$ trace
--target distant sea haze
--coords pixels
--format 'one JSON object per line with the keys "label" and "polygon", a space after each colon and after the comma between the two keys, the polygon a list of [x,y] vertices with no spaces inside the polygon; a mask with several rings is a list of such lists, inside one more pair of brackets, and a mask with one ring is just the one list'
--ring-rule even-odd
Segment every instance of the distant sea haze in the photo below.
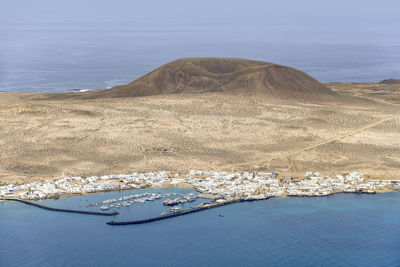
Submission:
{"label": "distant sea haze", "polygon": [[[0,28],[0,91],[9,92],[59,92],[109,88],[113,86],[130,82],[149,72],[163,64],[182,57],[235,57],[253,59],[291,66],[304,71],[320,81],[325,82],[338,81],[375,82],[390,78],[400,78],[400,42],[381,42],[380,37],[364,35],[357,39],[344,35],[339,39],[329,40],[322,38],[324,29],[317,30],[288,40],[283,28],[264,28],[256,30],[246,29],[222,28],[206,26],[166,24],[149,25],[145,26],[114,27],[94,26],[90,27],[39,25],[13,25]],[[363,40],[374,40],[368,42]]]}

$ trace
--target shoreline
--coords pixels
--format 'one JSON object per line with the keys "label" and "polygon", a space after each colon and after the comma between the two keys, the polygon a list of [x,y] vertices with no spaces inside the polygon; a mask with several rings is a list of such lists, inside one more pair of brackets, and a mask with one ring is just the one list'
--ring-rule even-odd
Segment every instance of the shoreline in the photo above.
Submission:
{"label": "shoreline", "polygon": [[[193,189],[200,194],[202,198],[209,199],[217,199],[219,196],[213,196],[205,194],[193,187],[180,187],[182,186],[175,187],[168,186],[164,187],[147,187],[136,189],[129,188],[91,192],[77,193],[61,194],[63,195],[52,196],[45,198],[29,199],[32,201],[40,201],[44,200],[53,199],[57,200],[61,198],[82,196],[94,194],[103,193],[122,191],[131,191],[147,189],[168,189],[185,188],[189,188]],[[307,198],[316,197],[323,197],[330,196],[338,194],[368,194],[366,195],[380,194],[398,191],[400,191],[400,189],[396,189],[394,190],[386,190],[370,192],[361,191],[349,192],[341,191],[335,192],[325,195],[288,195],[274,196],[277,197],[303,197]],[[18,198],[1,198],[0,196],[0,201],[20,201],[29,202],[24,199]],[[245,200],[250,201],[265,200],[270,198],[269,196],[268,198],[257,199]],[[400,184],[400,179],[399,182]]]}
{"label": "shoreline", "polygon": [[363,174],[359,172],[354,172],[350,174],[336,175],[336,179],[330,176],[324,177],[318,172],[307,172],[303,178],[293,177],[288,177],[279,178],[278,173],[254,173],[250,172],[236,173],[192,170],[185,174],[173,174],[162,171],[158,173],[153,172],[147,173],[139,173],[98,176],[93,176],[85,178],[79,177],[68,177],[52,181],[47,180],[43,183],[36,182],[17,186],[12,184],[5,186],[0,186],[0,199],[31,200],[56,199],[63,197],[84,195],[95,193],[121,191],[151,188],[171,188],[182,187],[191,188],[202,194],[204,198],[215,199],[222,198],[231,200],[238,199],[265,199],[272,196],[292,196],[297,197],[302,196],[306,197],[325,196],[340,193],[361,193],[372,194],[400,190],[400,180],[366,180]]}
{"label": "shoreline", "polygon": [[[245,202],[264,201],[274,197],[269,197],[258,199],[242,199],[244,198],[229,200],[223,200],[222,202],[218,202],[218,200],[222,200],[216,198],[212,200],[212,202],[200,204],[199,206],[192,207],[176,212],[172,212],[158,216],[143,219],[127,221],[113,221],[106,222],[107,225],[116,226],[120,226],[149,223],[159,221],[190,214],[195,213],[228,205]],[[119,213],[114,210],[113,212],[100,212],[79,210],[67,209],[54,208],[28,201],[16,199],[0,199],[0,201],[14,201],[33,206],[38,208],[47,210],[51,211],[73,213],[92,215],[109,216],[117,216]],[[386,190],[388,191],[383,191],[371,193],[367,192],[360,191],[354,192],[334,192],[328,195],[291,195],[275,196],[278,197],[304,197],[308,198],[319,197],[326,197],[335,195],[340,194],[380,194],[398,191],[400,190]],[[205,198],[207,197],[204,194],[200,197]],[[111,190],[110,192],[115,192]]]}

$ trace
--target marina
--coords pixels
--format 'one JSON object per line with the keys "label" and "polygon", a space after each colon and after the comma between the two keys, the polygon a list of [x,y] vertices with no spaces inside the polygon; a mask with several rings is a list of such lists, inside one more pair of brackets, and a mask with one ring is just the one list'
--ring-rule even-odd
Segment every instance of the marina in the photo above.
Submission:
{"label": "marina", "polygon": [[144,203],[149,201],[153,201],[159,199],[172,196],[176,196],[179,194],[173,193],[159,194],[151,193],[145,192],[147,193],[139,194],[133,194],[125,196],[119,198],[109,199],[99,202],[93,203],[86,205],[87,208],[91,207],[95,207],[101,205],[103,205],[99,208],[102,210],[108,210],[112,208],[116,208],[118,209],[122,207],[128,207],[135,204],[140,203]]}
{"label": "marina", "polygon": [[140,224],[148,223],[167,219],[180,216],[198,212],[206,210],[223,206],[236,203],[242,202],[245,200],[231,200],[233,201],[228,201],[220,203],[210,203],[202,205],[198,207],[189,208],[184,210],[177,210],[173,212],[159,216],[146,219],[131,221],[123,221],[119,222],[117,221],[113,221],[107,222],[108,225],[117,226],[123,225]]}
{"label": "marina", "polygon": [[[126,175],[109,175],[98,177],[73,177],[24,185],[10,185],[0,187],[0,196],[6,200],[15,200],[26,204],[53,211],[110,216],[120,215],[116,210],[128,210],[123,217],[105,223],[115,226],[119,225],[142,224],[158,221],[211,209],[235,203],[269,199],[273,197],[324,197],[340,193],[372,194],[400,190],[400,184],[399,180],[388,180],[366,179],[363,173],[357,172],[336,175],[335,177],[324,176],[318,172],[308,172],[302,177],[279,177],[279,173],[254,173],[250,172],[234,173],[193,170],[186,174],[170,173],[165,172],[137,173]],[[91,201],[87,200],[79,206],[87,210],[65,208],[53,208],[49,206],[38,204],[29,200],[58,198],[65,195],[96,193],[109,191],[122,192],[119,196]],[[133,206],[142,205],[147,207],[153,203],[161,209],[157,215],[144,218],[135,212]],[[189,191],[178,192],[173,190],[183,187],[187,187]]]}

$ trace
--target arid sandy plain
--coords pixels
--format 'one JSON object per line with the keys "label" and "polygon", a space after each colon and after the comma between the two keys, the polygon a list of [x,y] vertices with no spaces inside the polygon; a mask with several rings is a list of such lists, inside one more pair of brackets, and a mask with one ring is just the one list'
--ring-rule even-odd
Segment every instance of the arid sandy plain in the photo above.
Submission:
{"label": "arid sandy plain", "polygon": [[206,94],[192,95],[188,94],[125,98],[98,99],[90,100],[67,99],[49,100],[46,95],[0,93],[0,184],[14,183],[19,184],[35,180],[55,179],[65,176],[83,176],[158,170],[185,172],[191,169],[200,169],[222,171],[277,171],[282,176],[286,175],[303,176],[305,171],[318,171],[326,175],[357,171],[363,172],[367,177],[396,179],[400,177],[400,85],[337,83],[328,83],[329,87],[338,93],[374,99],[375,103],[359,105],[327,105],[301,103],[252,97],[216,94]]}

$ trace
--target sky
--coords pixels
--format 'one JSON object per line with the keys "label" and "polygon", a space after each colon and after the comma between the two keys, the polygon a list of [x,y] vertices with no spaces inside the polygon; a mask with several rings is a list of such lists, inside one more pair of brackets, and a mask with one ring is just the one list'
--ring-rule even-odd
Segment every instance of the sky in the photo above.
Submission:
{"label": "sky", "polygon": [[279,42],[342,43],[400,44],[400,13],[400,0],[336,0],[332,1],[316,0],[239,0],[204,0],[200,1],[186,0],[149,0],[145,1],[129,0],[0,0],[0,27],[14,27],[19,25],[55,27],[65,26],[70,27],[74,26],[82,29],[86,27],[120,28],[150,29],[160,30],[177,29],[197,31],[214,29],[221,32],[221,36],[231,39],[236,35],[251,41],[258,41],[262,33],[271,33],[269,40],[275,40]]}
{"label": "sky", "polygon": [[0,28],[14,27],[20,25],[33,27],[37,26],[56,27],[101,27],[105,29],[114,27],[118,29],[129,28],[152,30],[161,30],[176,29],[198,31],[211,29],[221,32],[221,36],[232,39],[236,36],[252,41],[257,41],[263,33],[273,34],[268,38],[279,42],[342,43],[400,44],[400,13],[400,0],[336,0],[332,1],[316,0],[239,0],[204,0],[200,1],[186,0],[149,0],[145,1],[129,0],[0,0]]}

